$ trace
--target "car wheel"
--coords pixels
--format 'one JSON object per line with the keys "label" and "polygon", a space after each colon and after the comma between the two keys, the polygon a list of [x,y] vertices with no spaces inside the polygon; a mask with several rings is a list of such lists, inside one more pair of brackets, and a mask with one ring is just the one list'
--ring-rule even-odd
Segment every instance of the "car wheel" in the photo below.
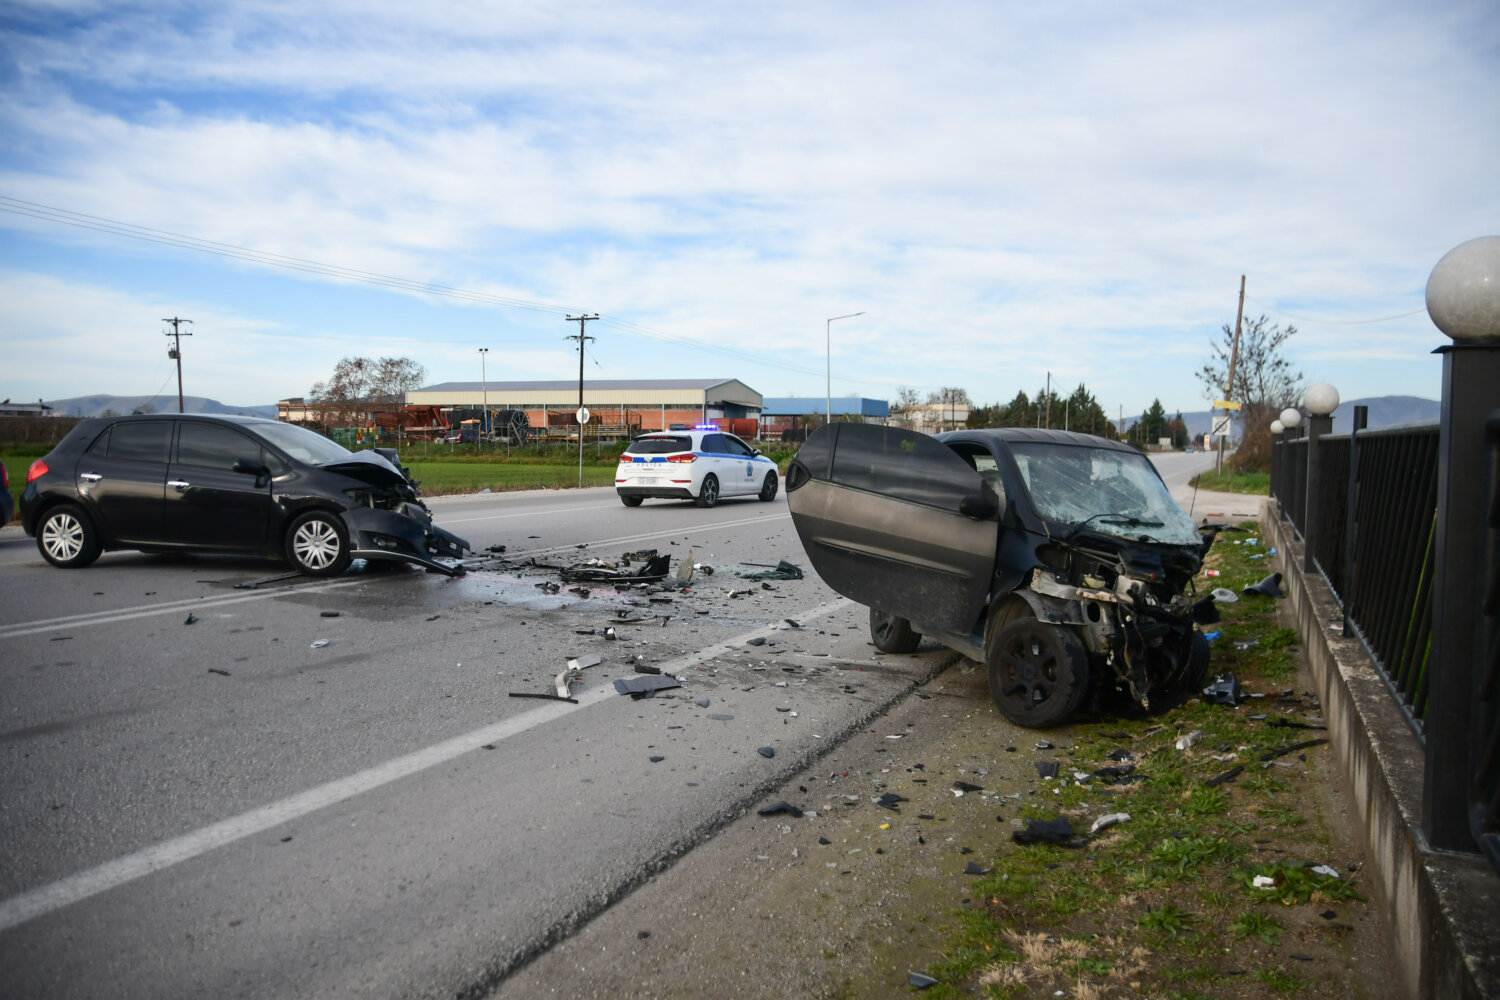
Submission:
{"label": "car wheel", "polygon": [[869,625],[872,641],[876,648],[886,653],[912,653],[917,649],[922,635],[913,630],[908,620],[888,613],[880,609],[872,607],[869,613]]}
{"label": "car wheel", "polygon": [[351,560],[350,545],[343,525],[338,516],[324,511],[315,510],[304,513],[293,520],[287,532],[287,556],[297,570],[306,575],[320,577],[335,576],[347,568]]}
{"label": "car wheel", "polygon": [[79,508],[69,503],[49,509],[38,526],[36,534],[38,548],[45,559],[53,565],[62,568],[81,568],[94,562],[102,550],[99,535],[88,516]]}
{"label": "car wheel", "polygon": [[1029,728],[1050,728],[1064,723],[1082,702],[1089,683],[1087,652],[1078,636],[1064,627],[1042,622],[1032,617],[1023,617],[1012,621],[1002,629],[986,651],[990,693],[998,709],[1010,721]]}
{"label": "car wheel", "polygon": [[759,493],[759,499],[764,502],[770,502],[774,500],[778,490],[778,477],[776,471],[772,471],[767,473],[761,489]]}
{"label": "car wheel", "polygon": [[699,496],[694,500],[699,507],[713,507],[719,499],[719,483],[716,476],[710,473],[706,475],[702,483]]}
{"label": "car wheel", "polygon": [[642,504],[644,498],[637,496],[620,496],[621,501],[625,506],[633,508],[638,507]]}

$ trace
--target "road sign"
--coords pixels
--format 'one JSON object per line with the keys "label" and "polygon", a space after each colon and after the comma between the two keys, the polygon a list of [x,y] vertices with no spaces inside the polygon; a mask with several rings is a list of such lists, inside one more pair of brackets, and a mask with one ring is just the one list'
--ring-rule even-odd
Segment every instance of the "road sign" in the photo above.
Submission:
{"label": "road sign", "polygon": [[1241,409],[1242,404],[1238,402],[1234,402],[1226,400],[1216,400],[1213,404],[1213,408],[1218,409],[1232,410],[1237,411]]}
{"label": "road sign", "polygon": [[589,410],[585,407],[580,407],[576,412],[576,417],[579,424],[583,425],[589,422],[591,415]]}
{"label": "road sign", "polygon": [[1216,437],[1228,436],[1230,432],[1230,428],[1231,418],[1227,415],[1222,416],[1218,416],[1213,419],[1211,434]]}

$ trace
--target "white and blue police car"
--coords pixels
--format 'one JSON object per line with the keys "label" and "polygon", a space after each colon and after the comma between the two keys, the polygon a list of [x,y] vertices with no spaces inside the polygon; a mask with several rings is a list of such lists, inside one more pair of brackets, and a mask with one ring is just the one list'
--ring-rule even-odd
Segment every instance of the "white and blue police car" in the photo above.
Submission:
{"label": "white and blue police car", "polygon": [[627,507],[638,507],[646,498],[693,499],[699,507],[713,507],[721,497],[755,495],[767,503],[775,498],[779,484],[776,464],[732,434],[720,430],[715,424],[696,424],[693,429],[650,433],[633,439],[621,457],[615,478],[617,493]]}

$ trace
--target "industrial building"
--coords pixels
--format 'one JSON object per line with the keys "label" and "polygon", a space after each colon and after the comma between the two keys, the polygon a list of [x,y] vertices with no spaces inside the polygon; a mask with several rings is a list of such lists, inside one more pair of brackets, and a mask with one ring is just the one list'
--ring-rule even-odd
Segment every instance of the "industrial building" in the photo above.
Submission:
{"label": "industrial building", "polygon": [[[753,433],[762,408],[762,395],[736,379],[645,379],[641,380],[591,380],[583,382],[583,404],[590,412],[589,436],[622,436],[712,421],[736,433]],[[446,382],[407,392],[406,405],[436,406],[450,411],[453,425],[465,419],[483,419],[484,411],[517,410],[525,412],[531,428],[576,434],[575,414],[579,406],[579,384],[575,381],[548,381]]]}

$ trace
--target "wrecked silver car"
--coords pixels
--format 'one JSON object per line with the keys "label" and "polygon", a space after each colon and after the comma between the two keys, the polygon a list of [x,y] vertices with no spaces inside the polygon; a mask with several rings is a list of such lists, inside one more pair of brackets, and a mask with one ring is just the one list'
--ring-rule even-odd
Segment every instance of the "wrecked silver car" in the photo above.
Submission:
{"label": "wrecked silver car", "polygon": [[1210,649],[1196,622],[1217,620],[1211,597],[1196,602],[1186,594],[1210,543],[1172,498],[1152,465],[1140,452],[1120,443],[1080,433],[1013,428],[952,432],[934,437],[897,428],[848,423],[827,425],[811,435],[788,469],[786,485],[793,521],[816,572],[838,593],[868,607],[874,645],[887,652],[912,652],[924,634],[988,666],[990,694],[1003,715],[1021,725],[1040,729],[1062,724],[1088,700],[1121,691],[1146,708],[1164,708],[1203,687]]}
{"label": "wrecked silver car", "polygon": [[52,451],[32,464],[21,502],[23,527],[48,562],[63,569],[90,565],[105,549],[253,553],[288,561],[301,573],[328,577],[342,572],[354,558],[406,561],[454,576],[463,567],[439,560],[461,558],[469,543],[435,525],[393,450],[352,452],[308,429],[272,420],[224,415],[144,415],[81,421]]}

